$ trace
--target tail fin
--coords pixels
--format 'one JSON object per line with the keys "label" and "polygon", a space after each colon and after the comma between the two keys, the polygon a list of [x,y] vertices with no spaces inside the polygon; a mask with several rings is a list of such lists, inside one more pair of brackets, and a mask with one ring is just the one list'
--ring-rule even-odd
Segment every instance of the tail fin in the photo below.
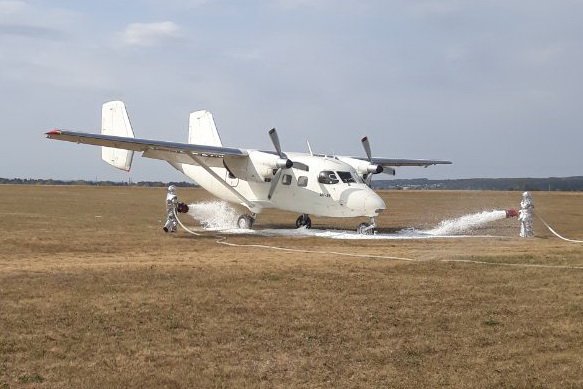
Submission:
{"label": "tail fin", "polygon": [[[134,135],[124,102],[118,101],[111,101],[103,104],[102,109],[102,120],[101,133],[105,135],[110,135],[123,137],[134,138]],[[106,147],[102,147],[102,159],[109,164],[121,170],[129,171],[131,167],[133,156],[133,151]]]}
{"label": "tail fin", "polygon": [[214,146],[223,146],[211,113],[205,110],[191,112],[189,119],[189,144],[196,144]]}

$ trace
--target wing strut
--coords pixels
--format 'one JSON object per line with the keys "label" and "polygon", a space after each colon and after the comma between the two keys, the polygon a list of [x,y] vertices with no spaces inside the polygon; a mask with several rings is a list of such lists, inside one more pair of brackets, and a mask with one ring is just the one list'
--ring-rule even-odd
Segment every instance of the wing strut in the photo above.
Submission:
{"label": "wing strut", "polygon": [[187,151],[187,154],[194,162],[200,166],[223,185],[227,189],[237,197],[250,209],[254,208],[256,205],[249,201],[232,187],[223,179],[199,158],[195,155]]}

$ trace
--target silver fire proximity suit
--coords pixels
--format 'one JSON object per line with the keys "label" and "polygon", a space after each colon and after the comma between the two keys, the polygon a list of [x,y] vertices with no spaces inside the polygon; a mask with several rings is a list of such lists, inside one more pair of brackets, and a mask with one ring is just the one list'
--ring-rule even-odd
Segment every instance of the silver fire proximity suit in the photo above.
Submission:
{"label": "silver fire proximity suit", "polygon": [[520,204],[521,208],[519,212],[519,220],[521,224],[520,237],[525,238],[532,237],[534,236],[533,223],[533,219],[534,205],[530,193],[524,192],[522,196],[522,200]]}
{"label": "silver fire proximity suit", "polygon": [[164,232],[176,232],[177,228],[177,222],[175,214],[175,210],[178,204],[178,198],[176,193],[176,189],[174,185],[169,185],[166,200],[166,207],[167,217],[166,222],[163,228]]}

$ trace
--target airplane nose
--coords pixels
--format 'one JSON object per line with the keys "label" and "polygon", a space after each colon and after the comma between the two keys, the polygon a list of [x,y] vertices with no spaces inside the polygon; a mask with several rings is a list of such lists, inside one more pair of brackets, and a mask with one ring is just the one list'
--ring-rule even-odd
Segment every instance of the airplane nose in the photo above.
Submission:
{"label": "airplane nose", "polygon": [[377,194],[371,190],[366,199],[365,204],[366,211],[370,213],[366,216],[377,216],[381,210],[386,209],[386,205],[382,198]]}
{"label": "airplane nose", "polygon": [[376,193],[371,190],[361,190],[350,193],[346,201],[346,206],[351,209],[358,212],[363,216],[368,216],[370,217],[378,215],[378,210],[382,210],[386,208],[386,206],[384,202]]}
{"label": "airplane nose", "polygon": [[349,192],[346,201],[346,206],[351,209],[353,210],[362,211],[365,209],[365,205],[366,195],[363,190],[356,190],[358,191]]}

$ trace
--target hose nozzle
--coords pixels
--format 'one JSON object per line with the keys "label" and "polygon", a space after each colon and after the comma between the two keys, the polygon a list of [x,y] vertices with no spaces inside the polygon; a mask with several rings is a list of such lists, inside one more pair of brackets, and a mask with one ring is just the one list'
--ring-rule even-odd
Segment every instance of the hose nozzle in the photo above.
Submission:
{"label": "hose nozzle", "polygon": [[189,209],[188,205],[184,203],[180,202],[177,205],[176,210],[177,212],[182,213],[188,213]]}
{"label": "hose nozzle", "polygon": [[506,218],[517,217],[520,215],[516,209],[507,209],[509,210],[505,210],[506,214]]}

